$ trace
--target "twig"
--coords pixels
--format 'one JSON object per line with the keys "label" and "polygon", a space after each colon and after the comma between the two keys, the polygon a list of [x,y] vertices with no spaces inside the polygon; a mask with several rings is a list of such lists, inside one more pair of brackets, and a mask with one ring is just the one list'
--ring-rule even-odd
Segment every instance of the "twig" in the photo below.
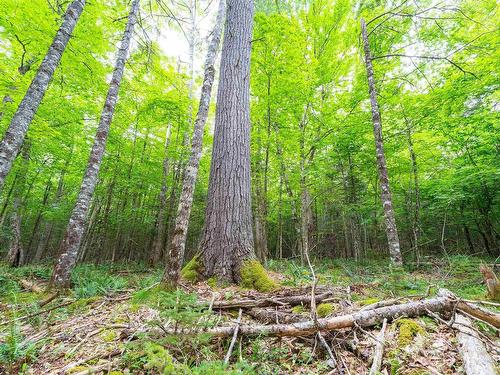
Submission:
{"label": "twig", "polygon": [[242,315],[242,310],[240,307],[238,317],[231,342],[225,357],[224,359],[224,363],[227,364],[229,363],[229,360],[231,356],[233,348],[237,338]]}
{"label": "twig", "polygon": [[70,300],[72,301],[67,301],[58,305],[52,307],[38,312],[23,316],[11,320],[0,322],[0,326],[10,324],[17,321],[27,319],[58,309],[69,305],[77,301],[75,300]]}

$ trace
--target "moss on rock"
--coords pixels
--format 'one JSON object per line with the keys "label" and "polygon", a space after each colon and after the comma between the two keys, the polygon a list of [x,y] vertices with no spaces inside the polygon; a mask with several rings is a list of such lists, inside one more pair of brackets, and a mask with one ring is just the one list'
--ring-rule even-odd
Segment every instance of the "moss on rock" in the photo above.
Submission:
{"label": "moss on rock", "polygon": [[296,314],[300,314],[305,312],[305,309],[303,305],[297,305],[292,308],[292,312]]}
{"label": "moss on rock", "polygon": [[396,323],[399,328],[399,332],[398,341],[401,346],[405,346],[411,343],[414,337],[418,334],[424,334],[425,332],[422,326],[415,321],[411,319],[404,318],[397,321]]}
{"label": "moss on rock", "polygon": [[326,317],[333,313],[335,309],[334,310],[334,305],[330,303],[322,303],[317,306],[317,313],[318,317],[322,317],[320,318]]}
{"label": "moss on rock", "polygon": [[275,290],[279,288],[279,284],[272,279],[267,272],[260,262],[254,259],[244,261],[242,265],[240,270],[241,276],[241,286],[245,288],[254,289],[260,292],[269,292]]}
{"label": "moss on rock", "polygon": [[190,282],[194,283],[200,280],[203,272],[203,267],[199,255],[196,255],[182,268],[181,273],[182,278]]}

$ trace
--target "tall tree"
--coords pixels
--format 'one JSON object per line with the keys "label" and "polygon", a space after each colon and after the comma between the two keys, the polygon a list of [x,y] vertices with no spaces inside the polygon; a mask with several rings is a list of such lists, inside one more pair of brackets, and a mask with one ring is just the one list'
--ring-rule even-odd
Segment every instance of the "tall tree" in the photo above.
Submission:
{"label": "tall tree", "polygon": [[44,96],[54,72],[58,65],[75,26],[83,10],[86,0],[74,0],[68,7],[64,16],[63,21],[36,74],[12,119],[8,128],[0,144],[0,192],[16,157],[20,150],[25,138],[30,124]]}
{"label": "tall tree", "polygon": [[365,63],[367,74],[372,114],[373,128],[375,141],[377,165],[379,176],[379,180],[381,191],[381,197],[384,213],[386,228],[386,232],[391,260],[396,265],[402,265],[402,259],[399,240],[390,188],[383,141],[381,117],[378,102],[372,61],[365,19],[361,19],[362,38],[364,47]]}
{"label": "tall tree", "polygon": [[54,268],[51,280],[51,285],[60,288],[69,288],[71,271],[76,262],[85,227],[85,222],[89,207],[97,182],[98,174],[100,166],[104,153],[111,123],[118,97],[118,93],[126,62],[134,27],[136,21],[139,8],[139,0],[133,0],[127,23],[118,52],[116,61],[108,92],[95,137],[90,156],[77,200],[69,221],[60,249],[60,256]]}
{"label": "tall tree", "polygon": [[215,276],[221,280],[236,282],[240,281],[240,270],[243,260],[255,257],[252,224],[250,174],[250,131],[249,98],[250,63],[253,20],[253,0],[228,0],[224,39],[221,56],[220,78],[218,89],[213,148],[204,228],[200,248],[201,250],[205,277]]}
{"label": "tall tree", "polygon": [[184,178],[172,239],[169,246],[167,264],[164,277],[164,281],[169,283],[176,284],[179,277],[179,272],[184,258],[185,246],[190,215],[192,209],[194,192],[200,161],[202,154],[202,146],[204,129],[208,114],[210,104],[212,88],[215,74],[215,63],[221,37],[226,7],[226,0],[219,0],[218,12],[207,53],[205,64],[204,80],[197,114],[194,125],[194,130],[191,142],[191,152]]}

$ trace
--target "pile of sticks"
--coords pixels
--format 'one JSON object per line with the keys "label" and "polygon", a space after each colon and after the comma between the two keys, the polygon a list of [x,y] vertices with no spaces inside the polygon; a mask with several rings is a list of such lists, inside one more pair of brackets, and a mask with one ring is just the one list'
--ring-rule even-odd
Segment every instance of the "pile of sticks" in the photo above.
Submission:
{"label": "pile of sticks", "polygon": [[[240,311],[238,319],[234,325],[221,326],[205,329],[174,327],[161,327],[162,334],[183,335],[194,335],[204,332],[216,337],[232,337],[233,343],[238,335],[248,337],[263,336],[286,337],[284,336],[303,337],[317,335],[322,343],[321,334],[337,330],[353,328],[364,328],[382,325],[382,329],[377,337],[370,373],[374,374],[379,371],[384,349],[384,335],[386,324],[401,317],[416,317],[426,315],[436,319],[457,331],[457,336],[465,370],[468,375],[496,375],[495,365],[485,346],[494,351],[500,352],[498,346],[473,327],[471,319],[483,322],[498,332],[500,325],[500,315],[469,301],[462,300],[446,289],[439,289],[437,296],[411,300],[401,303],[401,299],[381,302],[355,310],[346,303],[347,307],[339,315],[318,319],[314,312],[316,303],[332,301],[343,302],[336,294],[335,290],[313,289],[313,294],[295,294],[280,296],[271,296],[233,300],[212,301],[209,309],[222,311],[231,309]],[[294,314],[291,309],[298,305],[312,306],[310,318],[303,314]],[[241,318],[242,312],[259,321],[259,324],[242,323]],[[231,355],[229,351],[226,358]]]}

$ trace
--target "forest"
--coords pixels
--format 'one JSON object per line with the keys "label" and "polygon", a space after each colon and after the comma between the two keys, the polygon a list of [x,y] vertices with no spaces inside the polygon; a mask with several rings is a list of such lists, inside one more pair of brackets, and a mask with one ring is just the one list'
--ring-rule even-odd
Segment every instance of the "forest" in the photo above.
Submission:
{"label": "forest", "polygon": [[500,371],[500,89],[500,6],[493,0],[0,0],[0,374],[443,374],[494,375]]}

